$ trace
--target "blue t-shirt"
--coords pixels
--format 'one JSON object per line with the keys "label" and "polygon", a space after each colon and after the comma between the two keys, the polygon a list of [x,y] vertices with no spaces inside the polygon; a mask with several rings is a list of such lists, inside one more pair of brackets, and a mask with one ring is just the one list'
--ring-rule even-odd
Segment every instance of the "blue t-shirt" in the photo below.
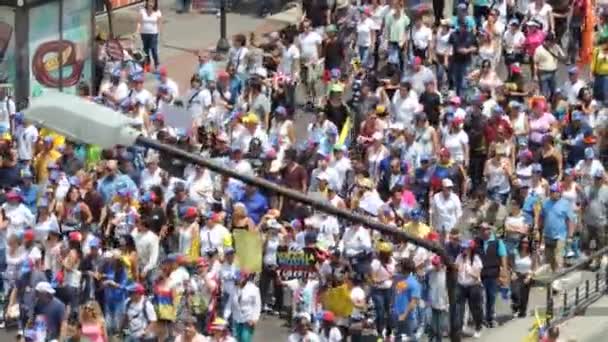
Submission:
{"label": "blue t-shirt", "polygon": [[250,196],[243,194],[239,201],[243,203],[247,209],[248,215],[257,225],[261,220],[262,216],[265,215],[269,208],[267,198],[258,191]]}
{"label": "blue t-shirt", "polygon": [[538,195],[533,191],[528,194],[528,195],[525,199],[523,204],[522,207],[522,212],[525,219],[525,223],[531,226],[534,224],[534,209],[535,205],[539,202],[540,199]]}
{"label": "blue t-shirt", "polygon": [[38,321],[43,323],[43,328],[46,328],[46,340],[58,339],[60,335],[61,330],[61,326],[65,315],[65,305],[57,298],[53,297],[51,301],[45,304],[38,303],[34,310],[34,316],[35,318],[39,317]]}
{"label": "blue t-shirt", "polygon": [[[410,302],[414,299],[420,299],[422,290],[420,282],[417,279],[415,275],[411,274],[406,277],[403,275],[395,275],[393,282],[393,302],[391,310],[395,319],[406,312]],[[415,319],[416,310],[411,310],[407,318],[409,320]]]}
{"label": "blue t-shirt", "polygon": [[544,201],[541,212],[543,223],[544,235],[545,239],[551,239],[566,240],[568,229],[568,222],[574,219],[575,215],[572,208],[571,202],[561,197],[559,200],[548,199]]}
{"label": "blue t-shirt", "polygon": [[198,70],[198,74],[201,79],[205,85],[212,81],[215,81],[216,77],[216,70],[215,63],[211,61],[208,61],[210,62],[205,63],[200,66]]}

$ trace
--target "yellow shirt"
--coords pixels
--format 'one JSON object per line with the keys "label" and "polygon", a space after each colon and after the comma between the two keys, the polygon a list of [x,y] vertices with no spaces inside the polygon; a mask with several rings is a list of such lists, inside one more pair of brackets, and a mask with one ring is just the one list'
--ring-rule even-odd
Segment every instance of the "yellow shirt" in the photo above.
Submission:
{"label": "yellow shirt", "polygon": [[403,228],[405,232],[417,237],[424,240],[431,231],[431,228],[427,225],[423,223],[419,222],[409,222],[405,224],[404,224]]}
{"label": "yellow shirt", "polygon": [[53,137],[53,147],[57,147],[65,145],[65,137],[56,133],[56,132],[49,130],[45,128],[42,128],[40,132],[40,137],[44,138],[45,137],[49,136]]}
{"label": "yellow shirt", "polygon": [[57,161],[61,157],[61,153],[55,150],[50,150],[48,153],[44,152],[39,153],[35,158],[34,163],[34,168],[36,172],[37,178],[37,182],[39,183],[43,182],[47,180],[49,175],[48,168],[47,168],[49,163]]}
{"label": "yellow shirt", "polygon": [[597,75],[608,76],[608,52],[601,48],[595,48],[592,55],[591,70],[593,74]]}

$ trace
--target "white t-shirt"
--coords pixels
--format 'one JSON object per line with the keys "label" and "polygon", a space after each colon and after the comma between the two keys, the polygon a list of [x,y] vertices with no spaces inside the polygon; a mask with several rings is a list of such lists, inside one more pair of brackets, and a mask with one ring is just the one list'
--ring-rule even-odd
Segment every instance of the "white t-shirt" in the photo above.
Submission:
{"label": "white t-shirt", "polygon": [[172,104],[175,99],[179,96],[179,88],[176,82],[170,79],[167,79],[166,82],[159,84],[161,85],[165,87],[166,87],[168,93],[171,97],[172,101],[165,101],[163,100],[159,101],[158,108],[160,112],[163,112],[163,110],[168,107],[166,106]]}
{"label": "white t-shirt", "polygon": [[212,105],[212,96],[210,91],[206,87],[201,89],[190,89],[190,90],[184,99],[184,103],[191,114],[193,118],[198,118],[207,112]]}
{"label": "white t-shirt", "polygon": [[504,48],[507,53],[515,53],[522,52],[525,41],[525,37],[522,31],[518,29],[514,34],[511,30],[507,30],[503,36],[503,44]]}
{"label": "white t-shirt", "polygon": [[552,11],[552,6],[546,3],[540,8],[540,10],[536,7],[535,3],[530,3],[528,6],[527,13],[530,19],[531,20],[535,20],[543,24],[542,30],[548,31],[550,23],[549,20],[549,16]]}
{"label": "white t-shirt", "polygon": [[423,25],[419,28],[414,28],[412,34],[412,38],[414,47],[422,50],[428,48],[432,40],[433,34],[432,30],[428,26]]}
{"label": "white t-shirt", "polygon": [[119,85],[114,85],[110,82],[105,82],[101,85],[99,93],[101,94],[105,92],[109,92],[111,96],[115,98],[118,103],[119,103],[127,97],[129,93],[128,85],[124,82],[119,82]]}
{"label": "white t-shirt", "polygon": [[300,52],[296,45],[292,44],[292,45],[284,49],[281,63],[279,69],[280,72],[289,77],[295,76],[292,74],[293,66],[300,58]]}
{"label": "white t-shirt", "polygon": [[141,17],[141,21],[140,34],[159,34],[159,22],[162,16],[160,11],[153,11],[149,16],[146,9],[141,9],[140,13]]}
{"label": "white t-shirt", "polygon": [[443,146],[447,148],[455,161],[460,162],[464,162],[464,151],[463,144],[464,146],[468,145],[469,140],[468,136],[464,130],[460,130],[459,132],[455,133],[449,133],[443,136],[442,140]]}
{"label": "white t-shirt", "polygon": [[37,128],[33,125],[29,125],[28,127],[19,126],[16,130],[17,147],[18,157],[19,160],[32,160],[35,146],[36,142],[38,139],[38,132]]}
{"label": "white t-shirt", "polygon": [[387,289],[392,286],[392,279],[395,272],[395,261],[391,258],[390,262],[384,266],[378,259],[374,259],[371,263],[370,267],[371,267],[372,278],[374,283],[374,287]]}
{"label": "white t-shirt", "polygon": [[9,129],[10,125],[10,116],[15,114],[16,112],[16,107],[15,103],[12,98],[7,97],[3,100],[0,100],[0,125],[2,125]]}
{"label": "white t-shirt", "polygon": [[462,254],[459,254],[455,260],[455,264],[458,268],[458,283],[461,285],[468,286],[473,285],[479,283],[479,279],[471,275],[471,273],[480,274],[481,270],[483,266],[481,259],[478,255],[474,255],[473,262],[464,259]]}
{"label": "white t-shirt", "polygon": [[374,22],[371,18],[366,18],[358,24],[356,28],[357,30],[357,46],[364,47],[370,47],[371,45],[373,30],[374,32],[376,26]]}
{"label": "white t-shirt", "polygon": [[322,38],[320,34],[315,31],[309,31],[311,32],[301,34],[299,39],[301,51],[301,57],[308,61],[317,61],[319,58],[319,51],[318,47],[322,44]]}

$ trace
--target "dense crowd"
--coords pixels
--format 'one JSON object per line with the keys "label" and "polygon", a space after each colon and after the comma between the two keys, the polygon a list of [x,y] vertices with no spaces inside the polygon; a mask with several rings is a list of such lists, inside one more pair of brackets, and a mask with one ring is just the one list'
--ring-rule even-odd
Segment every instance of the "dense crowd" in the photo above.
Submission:
{"label": "dense crowd", "polygon": [[[589,1],[454,1],[453,13],[441,0],[405,9],[402,2],[306,0],[301,25],[262,37],[234,35],[225,70],[208,51],[201,51],[190,82],[184,89],[159,62],[157,47],[162,15],[153,1],[147,1],[138,22],[145,54],[138,56],[130,50],[118,55],[100,38],[98,69],[106,75],[90,90],[82,86],[81,95],[125,114],[144,135],[206,157],[243,174],[259,177],[338,207],[362,214],[444,248],[458,269],[456,304],[463,335],[476,337],[496,326],[496,298],[509,301],[514,319],[530,314],[528,299],[535,274],[554,271],[607,245],[608,183],[605,168],[608,151],[608,12]],[[428,250],[306,206],[296,201],[154,151],[130,145],[105,150],[70,140],[29,121],[2,92],[0,156],[0,266],[2,270],[3,327],[17,326],[24,341],[252,341],[261,317],[280,315],[293,329],[287,341],[417,341],[426,336],[432,342],[443,340],[449,331],[446,270],[441,258]],[[143,87],[146,73],[155,72],[159,80],[153,92]],[[178,124],[173,116],[188,114],[187,124]],[[556,342],[558,331],[552,329],[546,340]],[[602,260],[592,260],[590,268],[599,268]]]}

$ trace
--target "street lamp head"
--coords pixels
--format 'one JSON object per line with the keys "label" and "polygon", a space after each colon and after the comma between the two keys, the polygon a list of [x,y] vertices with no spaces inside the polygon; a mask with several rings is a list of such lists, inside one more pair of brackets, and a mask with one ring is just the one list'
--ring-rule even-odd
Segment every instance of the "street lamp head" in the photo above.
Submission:
{"label": "street lamp head", "polygon": [[103,148],[110,148],[116,145],[132,146],[141,132],[133,128],[130,124],[130,120],[122,114],[104,106],[84,98],[59,92],[52,91],[32,100],[29,107],[24,111],[25,119],[52,130],[71,140],[99,146]]}

